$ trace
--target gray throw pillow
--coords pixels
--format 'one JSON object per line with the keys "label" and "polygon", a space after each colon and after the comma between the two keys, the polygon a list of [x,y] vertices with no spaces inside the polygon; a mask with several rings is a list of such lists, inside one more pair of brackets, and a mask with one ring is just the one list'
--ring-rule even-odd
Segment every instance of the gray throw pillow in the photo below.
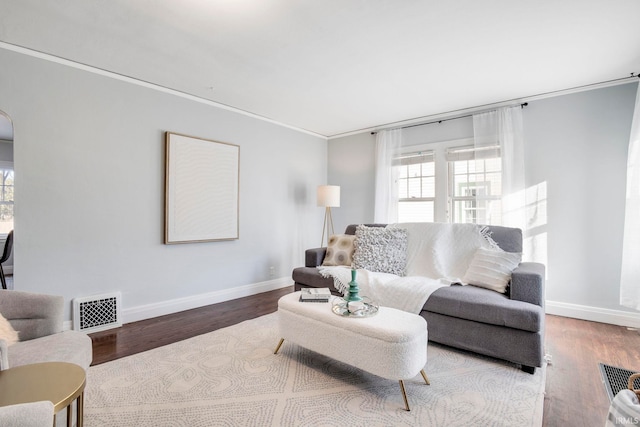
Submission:
{"label": "gray throw pillow", "polygon": [[395,274],[404,277],[407,260],[407,251],[408,233],[406,229],[394,228],[370,227],[362,225],[358,225],[356,229],[355,250],[353,258],[354,268],[359,269],[365,269],[374,272],[379,272]]}

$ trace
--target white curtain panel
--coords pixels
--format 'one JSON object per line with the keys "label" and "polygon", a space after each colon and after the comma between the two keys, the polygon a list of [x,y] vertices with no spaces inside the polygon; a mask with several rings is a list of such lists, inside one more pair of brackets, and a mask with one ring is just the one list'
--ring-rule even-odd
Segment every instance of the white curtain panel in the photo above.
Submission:
{"label": "white curtain panel", "polygon": [[640,85],[637,93],[628,151],[626,199],[621,277],[620,300],[621,305],[640,311]]}
{"label": "white curtain panel", "polygon": [[394,158],[399,152],[402,145],[402,129],[394,129],[392,130],[384,130],[377,133],[376,138],[376,149],[375,190],[374,223],[396,223],[398,219],[398,171],[391,166]]}
{"label": "white curtain panel", "polygon": [[485,147],[499,145],[501,154],[502,172],[502,214],[501,225],[520,228],[525,234],[527,227],[526,212],[525,169],[522,110],[520,106],[502,108],[492,111],[473,115],[474,135],[474,148],[479,149]]}

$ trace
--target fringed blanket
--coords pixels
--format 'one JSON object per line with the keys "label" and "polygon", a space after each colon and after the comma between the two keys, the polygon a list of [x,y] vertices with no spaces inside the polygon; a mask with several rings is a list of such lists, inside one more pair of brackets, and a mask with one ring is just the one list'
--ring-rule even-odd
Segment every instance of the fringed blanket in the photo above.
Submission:
{"label": "fringed blanket", "polygon": [[[491,238],[486,228],[473,224],[415,223],[390,224],[388,227],[408,229],[408,242],[406,275],[403,277],[392,274],[373,272],[362,269],[357,269],[356,280],[360,289],[360,295],[368,296],[381,305],[419,314],[430,295],[438,288],[461,282],[472,259],[478,248],[496,248],[497,244]],[[318,267],[320,274],[324,277],[333,277],[336,289],[345,294],[351,279],[351,269],[347,267]]]}
{"label": "fringed blanket", "polygon": [[[373,272],[363,269],[357,269],[356,278],[360,296],[366,296],[381,305],[419,314],[431,293],[448,284],[437,280],[420,276],[409,276],[403,277],[387,273]],[[343,266],[335,267],[318,267],[320,274],[324,277],[332,277],[334,281],[334,287],[344,294],[348,291],[351,278],[351,268]]]}

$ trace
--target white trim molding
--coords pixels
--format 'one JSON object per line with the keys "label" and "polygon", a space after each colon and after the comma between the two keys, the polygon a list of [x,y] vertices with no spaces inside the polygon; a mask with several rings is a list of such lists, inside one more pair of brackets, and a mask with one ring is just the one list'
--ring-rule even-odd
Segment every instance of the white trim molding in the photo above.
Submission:
{"label": "white trim molding", "polygon": [[[213,292],[185,297],[167,301],[133,307],[122,310],[122,320],[124,324],[184,311],[209,305],[279,289],[289,286],[293,287],[293,280],[289,277],[280,278]],[[63,322],[63,330],[69,330],[73,329],[73,324],[72,320],[67,320]]]}
{"label": "white trim molding", "polygon": [[293,285],[293,280],[289,277],[285,277],[276,279],[223,290],[180,298],[172,300],[123,309],[122,313],[123,323],[129,323],[156,317],[227,301],[278,289]]}
{"label": "white trim molding", "polygon": [[476,113],[497,109],[503,107],[512,107],[521,104],[544,99],[567,95],[624,84],[637,84],[637,76],[630,76],[617,79],[571,88],[554,91],[546,93],[522,97],[495,103],[482,105],[429,115],[419,117],[370,127],[327,136],[328,140],[346,137],[363,133],[378,132],[383,130],[424,125],[440,121],[456,119]]}
{"label": "white trim molding", "polygon": [[584,320],[636,328],[640,328],[640,313],[634,312],[601,308],[554,301],[546,301],[546,313],[548,314],[574,318]]}
{"label": "white trim molding", "polygon": [[327,140],[327,136],[301,128],[284,123],[267,117],[225,104],[214,101],[174,89],[149,82],[125,75],[113,72],[53,55],[5,42],[0,41],[0,48],[22,54],[78,69],[114,79],[126,82],[151,89],[170,94],[190,100],[257,119],[269,123]]}

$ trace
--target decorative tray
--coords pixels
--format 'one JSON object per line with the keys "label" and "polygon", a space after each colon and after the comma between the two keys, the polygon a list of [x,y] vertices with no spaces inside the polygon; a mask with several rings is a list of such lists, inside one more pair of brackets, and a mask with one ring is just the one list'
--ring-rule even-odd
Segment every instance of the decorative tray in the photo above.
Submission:
{"label": "decorative tray", "polygon": [[352,303],[351,310],[349,310],[348,302],[342,298],[337,297],[332,301],[332,311],[337,315],[345,317],[356,317],[361,318],[374,316],[378,313],[379,306],[367,298],[365,298],[357,304]]}

